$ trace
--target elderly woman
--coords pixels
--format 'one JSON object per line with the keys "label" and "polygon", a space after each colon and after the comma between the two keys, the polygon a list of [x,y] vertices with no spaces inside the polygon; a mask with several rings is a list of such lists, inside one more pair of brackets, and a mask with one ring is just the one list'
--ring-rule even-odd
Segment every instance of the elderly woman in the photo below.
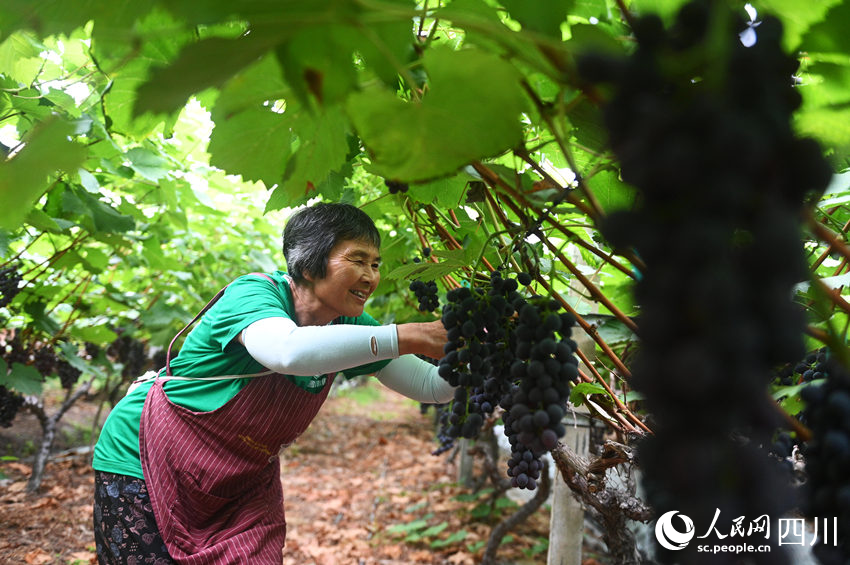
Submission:
{"label": "elderly woman", "polygon": [[420,402],[441,403],[452,398],[452,388],[436,374],[435,368],[413,354],[441,358],[446,337],[441,322],[381,325],[363,310],[380,279],[380,236],[371,219],[356,207],[342,204],[318,204],[293,214],[284,231],[283,250],[289,272],[244,275],[230,284],[200,313],[200,322],[188,335],[178,355],[158,373],[138,384],[112,409],[95,448],[93,464],[95,471],[94,527],[99,563],[158,563],[214,564],[225,563],[280,564],[286,535],[278,452],[302,434],[322,405],[337,371],[349,377],[374,373],[384,385]]}

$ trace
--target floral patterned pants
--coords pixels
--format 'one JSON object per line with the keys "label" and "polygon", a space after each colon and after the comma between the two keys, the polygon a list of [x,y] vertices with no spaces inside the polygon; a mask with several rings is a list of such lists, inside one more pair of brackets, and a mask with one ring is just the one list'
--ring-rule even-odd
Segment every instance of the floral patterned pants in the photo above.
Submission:
{"label": "floral patterned pants", "polygon": [[171,558],[156,525],[151,503],[144,480],[133,477],[99,471],[95,471],[95,488],[93,514],[96,548],[98,563],[102,565],[112,564],[131,565],[151,564],[156,565],[170,565],[174,563]]}

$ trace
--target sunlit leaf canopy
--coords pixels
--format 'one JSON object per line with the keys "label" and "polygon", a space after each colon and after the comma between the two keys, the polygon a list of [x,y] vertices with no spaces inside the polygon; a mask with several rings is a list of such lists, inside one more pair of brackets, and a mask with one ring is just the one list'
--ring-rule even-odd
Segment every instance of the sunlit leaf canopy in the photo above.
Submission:
{"label": "sunlit leaf canopy", "polygon": [[[606,360],[600,370],[621,369],[616,355],[633,337],[631,284],[640,273],[640,259],[626,252],[614,253],[596,229],[608,212],[632,205],[635,191],[620,179],[618,164],[608,149],[600,109],[607,93],[589,88],[575,73],[575,56],[593,50],[626,55],[633,49],[628,16],[656,11],[669,22],[682,0],[555,0],[544,2],[477,0],[278,0],[58,1],[6,0],[0,8],[0,191],[0,263],[19,265],[27,286],[2,313],[8,326],[105,345],[120,331],[134,332],[159,347],[220,287],[239,274],[282,267],[278,237],[288,210],[317,199],[362,205],[383,232],[384,281],[369,310],[382,320],[428,319],[404,291],[410,278],[438,279],[446,286],[469,283],[475,273],[498,267],[535,271],[537,292],[555,294],[583,317],[580,326],[592,335]],[[801,58],[796,80],[804,101],[794,120],[798,133],[818,139],[837,172],[833,185],[812,208],[818,220],[845,239],[850,197],[846,165],[850,134],[849,1],[751,1],[752,31],[767,13],[784,22],[786,49]],[[805,235],[814,277],[839,287],[846,266],[818,237]],[[828,319],[846,331],[847,316],[815,307],[804,280],[798,298],[809,306],[814,327]],[[749,18],[743,2],[716,2],[719,7]],[[407,191],[389,195],[384,179],[410,184]]]}

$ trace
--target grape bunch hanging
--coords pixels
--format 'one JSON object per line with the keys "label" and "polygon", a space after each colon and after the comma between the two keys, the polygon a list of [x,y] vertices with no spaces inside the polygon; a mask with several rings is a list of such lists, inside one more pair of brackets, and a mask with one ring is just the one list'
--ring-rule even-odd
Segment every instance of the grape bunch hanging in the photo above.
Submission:
{"label": "grape bunch hanging", "polygon": [[[542,468],[541,457],[556,444],[566,431],[562,423],[570,390],[569,383],[578,377],[576,343],[569,337],[575,320],[571,314],[561,311],[560,303],[543,296],[524,297],[520,292],[518,281],[494,270],[486,283],[470,287],[461,287],[448,291],[441,319],[448,336],[444,357],[437,363],[440,376],[457,388],[451,406],[441,415],[440,446],[434,453],[444,452],[458,437],[473,438],[478,436],[486,420],[498,407],[502,408],[506,435],[511,445],[508,474],[514,487],[534,490]],[[524,282],[531,282],[526,273],[517,277]]]}
{"label": "grape bunch hanging", "polygon": [[6,428],[10,427],[18,411],[25,401],[22,395],[8,389],[4,386],[0,385],[0,427]]}
{"label": "grape bunch hanging", "polygon": [[0,269],[0,307],[4,307],[11,303],[11,302],[20,291],[20,284],[23,279],[16,265],[10,265]]}
{"label": "grape bunch hanging", "polygon": [[[646,265],[634,291],[641,310],[639,321],[641,349],[632,366],[632,385],[645,395],[645,405],[654,417],[654,433],[638,449],[648,501],[660,515],[673,509],[706,526],[719,509],[718,530],[728,533],[734,517],[782,516],[791,500],[777,471],[755,446],[768,444],[777,422],[766,391],[773,367],[803,357],[804,314],[791,302],[793,285],[807,277],[799,224],[807,193],[823,191],[832,173],[814,140],[797,138],[791,126],[792,114],[802,101],[792,79],[799,62],[782,51],[782,27],[778,19],[766,16],[756,30],[756,44],[746,48],[738,37],[747,24],[723,3],[696,0],[683,5],[669,30],[655,14],[638,17],[632,25],[637,47],[626,59],[597,53],[579,59],[579,73],[609,96],[603,111],[610,144],[620,163],[622,178],[639,190],[635,208],[610,215],[599,226],[612,247],[635,250]],[[723,563],[723,556],[699,554],[693,544],[683,551],[658,556],[662,562]],[[770,553],[747,555],[755,563],[784,564],[783,547]],[[731,439],[744,435],[748,442]]]}

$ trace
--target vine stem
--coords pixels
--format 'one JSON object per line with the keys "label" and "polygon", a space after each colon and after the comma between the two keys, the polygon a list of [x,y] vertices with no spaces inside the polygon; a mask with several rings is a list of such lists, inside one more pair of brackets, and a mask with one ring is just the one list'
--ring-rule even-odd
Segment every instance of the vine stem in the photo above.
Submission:
{"label": "vine stem", "polygon": [[491,532],[485,551],[481,561],[481,565],[494,565],[496,562],[496,555],[498,548],[506,534],[519,524],[524,521],[542,506],[547,499],[551,491],[552,483],[549,473],[548,464],[544,464],[540,472],[541,481],[533,498],[521,506],[516,512],[496,526]]}
{"label": "vine stem", "polygon": [[[630,433],[640,434],[641,432],[626,420],[623,415],[612,409],[611,410],[590,400],[586,401],[588,409],[595,411],[608,426],[622,436],[626,435]],[[588,375],[579,368],[578,372],[580,380],[584,383],[594,383],[595,378]]]}
{"label": "vine stem", "polygon": [[[581,327],[602,349],[606,356],[610,358],[617,368],[623,378],[628,378],[632,375],[625,365],[591,325],[573,308],[569,304],[541,275],[534,276],[550,294],[552,296],[562,304],[562,306],[574,316]],[[498,218],[504,224],[506,228],[510,229],[510,224],[504,213],[499,213]],[[496,211],[502,212],[499,207],[495,206]],[[523,217],[520,212],[519,217]]]}
{"label": "vine stem", "polygon": [[25,252],[31,248],[33,244],[41,238],[46,232],[40,232],[34,237],[14,256],[8,260],[0,264],[0,269],[19,259]]}
{"label": "vine stem", "polygon": [[[829,256],[832,251],[832,247],[833,246],[829,245],[815,262],[812,264],[811,269],[813,270],[818,268],[825,259]],[[846,234],[850,226],[850,220],[842,228],[842,234]],[[830,216],[837,208],[833,208],[829,213]],[[847,259],[845,256],[845,262]]]}
{"label": "vine stem", "polygon": [[596,381],[602,386],[610,396],[619,410],[623,413],[633,422],[646,433],[652,433],[652,430],[643,422],[633,414],[629,408],[621,401],[607,382],[597,370],[593,366],[585,354],[580,349],[576,349],[576,354],[589,369],[594,376]]}
{"label": "vine stem", "polygon": [[22,277],[25,277],[34,271],[44,266],[44,270],[27,281],[27,282],[24,286],[38,279],[50,266],[80,243],[91,235],[89,232],[82,232],[77,237],[73,239],[69,245],[59,251],[55,252],[50,258],[43,262],[34,266],[26,272],[22,273]]}
{"label": "vine stem", "polygon": [[55,344],[58,339],[62,336],[71,324],[80,313],[78,307],[88,286],[91,281],[92,275],[90,275],[85,281],[82,289],[78,295],[73,307],[73,309],[61,329],[53,335],[48,343],[51,345]]}
{"label": "vine stem", "polygon": [[[90,273],[87,277],[79,281],[70,292],[69,292],[59,300],[54,305],[50,310],[46,310],[45,313],[47,315],[51,314],[58,306],[65,303],[70,296],[74,295],[81,285],[86,284],[91,280],[92,275]],[[79,298],[77,302],[79,302]]]}
{"label": "vine stem", "polygon": [[822,293],[826,296],[837,306],[849,314],[850,314],[850,304],[841,295],[839,289],[831,289],[818,278],[813,278],[813,283],[818,286]]}
{"label": "vine stem", "polygon": [[811,212],[807,210],[804,217],[807,224],[815,236],[829,245],[829,247],[850,261],[850,247],[828,228],[818,221]]}
{"label": "vine stem", "polygon": [[619,320],[635,334],[638,330],[636,323],[618,308],[600,291],[598,287],[587,278],[580,271],[570,260],[565,257],[561,251],[550,242],[547,237],[543,242],[571,273],[575,276],[597,301],[601,303]]}
{"label": "vine stem", "polygon": [[[560,224],[560,223],[550,216],[546,218],[547,223],[567,237],[575,244],[587,250],[630,277],[635,278],[634,272],[630,269],[615,259],[612,253],[606,253],[600,249],[590,244],[579,236]],[[641,271],[642,263],[640,266],[635,266]]]}
{"label": "vine stem", "polygon": [[[425,207],[425,208],[430,220],[432,221],[435,227],[444,239],[452,244],[455,249],[463,249],[463,246],[449,233],[447,229],[438,222],[436,213],[435,212],[433,206],[429,205]],[[481,260],[490,271],[496,270],[482,254]]]}

